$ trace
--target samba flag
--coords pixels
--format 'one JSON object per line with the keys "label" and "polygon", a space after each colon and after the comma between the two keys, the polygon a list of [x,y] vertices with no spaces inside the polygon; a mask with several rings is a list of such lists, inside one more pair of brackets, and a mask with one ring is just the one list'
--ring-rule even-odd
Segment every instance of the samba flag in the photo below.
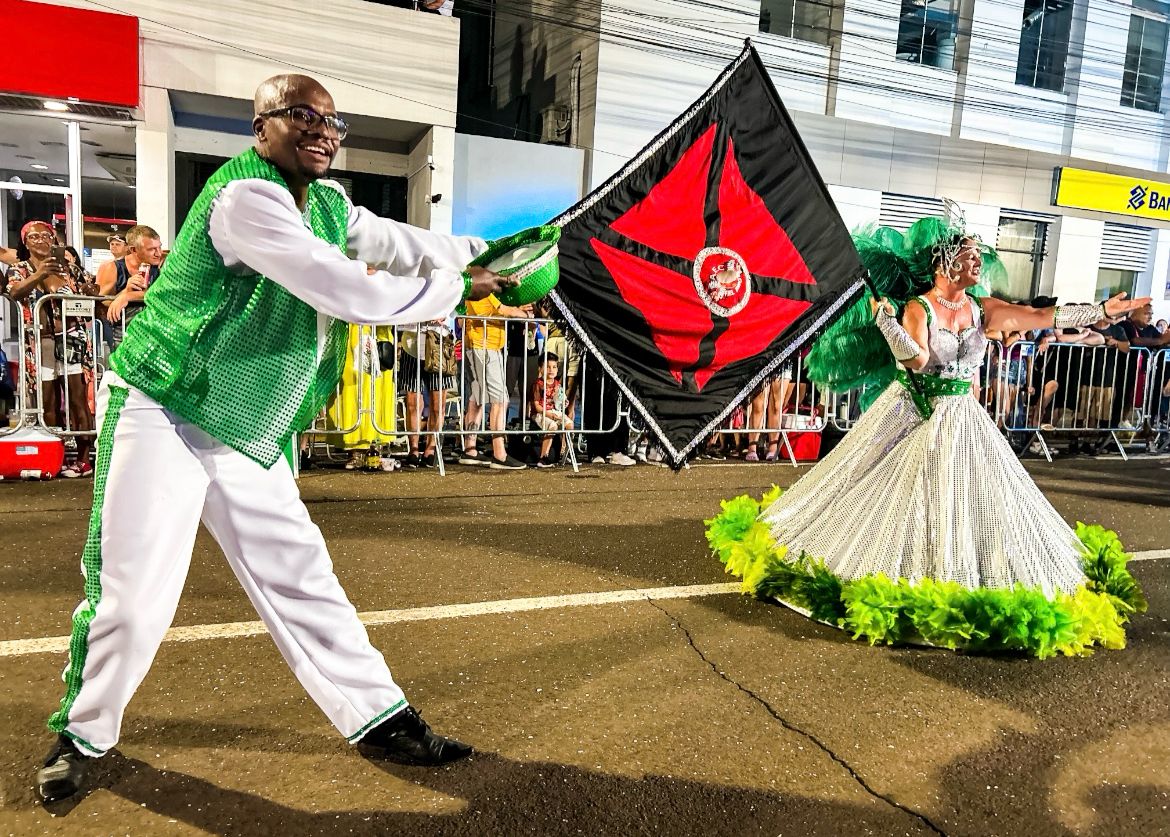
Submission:
{"label": "samba flag", "polygon": [[603,185],[551,223],[560,226],[560,283],[552,295],[565,321],[616,381],[678,467],[735,407],[861,291],[863,269],[843,221],[750,41],[702,97]]}

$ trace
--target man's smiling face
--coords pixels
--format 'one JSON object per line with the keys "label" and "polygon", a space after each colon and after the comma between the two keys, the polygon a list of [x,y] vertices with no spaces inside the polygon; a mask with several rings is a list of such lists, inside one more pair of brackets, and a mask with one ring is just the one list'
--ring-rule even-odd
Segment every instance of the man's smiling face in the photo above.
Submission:
{"label": "man's smiling face", "polygon": [[256,105],[257,115],[253,124],[258,140],[258,149],[263,156],[293,178],[311,182],[323,177],[327,172],[341,144],[337,133],[318,119],[315,125],[306,126],[304,120],[296,118],[298,111],[277,113],[265,117],[258,114],[285,108],[300,108],[326,116],[336,116],[334,103],[330,94],[314,80],[301,76],[292,76],[287,85],[276,85],[267,97],[258,95]]}

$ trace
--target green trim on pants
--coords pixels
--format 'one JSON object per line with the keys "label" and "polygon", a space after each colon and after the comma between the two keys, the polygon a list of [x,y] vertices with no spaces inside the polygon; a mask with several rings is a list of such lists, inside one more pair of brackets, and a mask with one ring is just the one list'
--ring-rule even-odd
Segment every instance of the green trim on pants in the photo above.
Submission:
{"label": "green trim on pants", "polygon": [[403,698],[368,722],[355,733],[347,737],[348,743],[355,743],[358,741],[374,727],[395,713],[407,706],[407,700]]}
{"label": "green trim on pants", "polygon": [[102,596],[101,578],[102,562],[101,546],[102,520],[106,482],[111,458],[114,433],[129,392],[128,388],[109,386],[109,398],[97,444],[97,458],[94,479],[94,496],[88,533],[82,555],[85,601],[74,614],[69,653],[69,664],[65,674],[66,691],[59,708],[48,720],[49,729],[59,733],[64,731],[69,722],[69,712],[80,691],[88,647],[89,627]]}

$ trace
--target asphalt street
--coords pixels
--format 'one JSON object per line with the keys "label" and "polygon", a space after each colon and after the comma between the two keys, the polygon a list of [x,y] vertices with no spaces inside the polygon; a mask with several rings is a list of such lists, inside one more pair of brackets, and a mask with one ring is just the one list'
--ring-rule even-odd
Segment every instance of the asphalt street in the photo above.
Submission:
{"label": "asphalt street", "polygon": [[[120,747],[100,762],[82,799],[48,809],[35,802],[33,776],[52,740],[43,723],[61,696],[64,655],[31,642],[65,636],[81,591],[79,555],[89,511],[91,482],[0,483],[0,604],[0,742],[0,834],[407,834],[932,835],[1170,835],[1170,557],[1135,562],[1133,570],[1149,597],[1151,611],[1131,624],[1128,649],[1042,662],[1006,656],[970,656],[923,648],[872,648],[782,608],[713,586],[731,581],[705,548],[702,523],[725,497],[791,482],[801,472],[787,465],[703,464],[677,474],[650,465],[629,469],[583,466],[581,471],[352,473],[318,469],[302,476],[302,494],[331,547],[337,573],[411,701],[437,729],[475,744],[474,758],[439,770],[366,762],[340,738],[300,688],[267,635],[238,625],[258,618],[208,534],[201,532],[175,625],[191,629],[182,641],[167,641],[127,713]],[[1027,465],[1065,519],[1098,522],[1117,530],[1131,551],[1170,549],[1170,460],[1084,458]],[[640,591],[683,587],[670,598]]]}

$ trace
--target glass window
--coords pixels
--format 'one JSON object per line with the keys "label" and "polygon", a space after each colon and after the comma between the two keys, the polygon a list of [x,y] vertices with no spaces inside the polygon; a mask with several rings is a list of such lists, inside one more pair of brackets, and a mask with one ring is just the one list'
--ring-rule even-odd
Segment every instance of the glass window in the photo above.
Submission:
{"label": "glass window", "polygon": [[1137,275],[1136,271],[1108,268],[1099,268],[1094,301],[1103,301],[1120,292],[1124,292],[1132,296],[1134,294]]}
{"label": "glass window", "polygon": [[957,29],[957,0],[902,0],[896,54],[898,59],[947,69],[954,69],[954,58]]}
{"label": "glass window", "polygon": [[759,28],[761,32],[769,33],[820,44],[829,44],[831,25],[832,0],[762,0]]}
{"label": "glass window", "polygon": [[1038,294],[1044,258],[1048,223],[1038,221],[1002,217],[999,224],[996,249],[1007,273],[1008,283],[1007,288],[995,288],[996,293],[1012,300],[1027,302]]}
{"label": "glass window", "polygon": [[1031,87],[1055,91],[1063,91],[1073,5],[1072,0],[1025,0],[1015,83]]}
{"label": "glass window", "polygon": [[1169,22],[1170,6],[1158,0],[1133,0],[1129,28],[1128,41],[1123,72],[1121,104],[1147,111],[1156,111],[1160,109]]}

